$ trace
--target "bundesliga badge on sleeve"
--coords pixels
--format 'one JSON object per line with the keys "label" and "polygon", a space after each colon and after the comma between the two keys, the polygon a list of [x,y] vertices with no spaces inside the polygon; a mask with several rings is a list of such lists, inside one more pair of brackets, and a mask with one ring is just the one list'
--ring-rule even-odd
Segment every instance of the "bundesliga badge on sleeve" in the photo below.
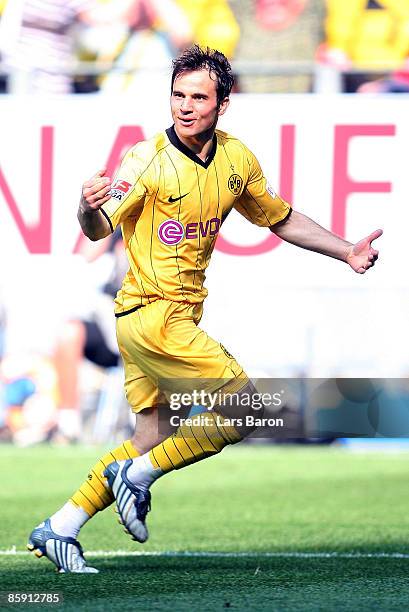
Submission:
{"label": "bundesliga badge on sleeve", "polygon": [[110,193],[111,197],[115,198],[120,201],[124,200],[130,192],[132,187],[132,184],[125,180],[121,179],[117,179],[113,185]]}

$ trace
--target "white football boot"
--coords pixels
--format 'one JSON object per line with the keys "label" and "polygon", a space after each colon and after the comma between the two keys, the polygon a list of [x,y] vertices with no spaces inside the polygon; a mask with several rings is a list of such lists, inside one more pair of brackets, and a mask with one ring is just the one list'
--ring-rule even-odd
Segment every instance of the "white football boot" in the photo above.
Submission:
{"label": "white football boot", "polygon": [[84,557],[82,548],[79,542],[73,538],[61,536],[55,533],[51,528],[50,519],[47,519],[35,528],[30,535],[27,546],[28,550],[32,552],[38,557],[46,556],[55,565],[58,573],[98,573],[97,569],[87,565]]}
{"label": "white football boot", "polygon": [[104,470],[104,475],[107,479],[109,485],[114,494],[119,515],[126,532],[135,540],[142,543],[148,539],[148,530],[145,523],[147,514],[151,508],[151,495],[149,490],[142,490],[128,480],[127,475],[128,469],[132,463],[132,460],[126,460],[112,463]]}

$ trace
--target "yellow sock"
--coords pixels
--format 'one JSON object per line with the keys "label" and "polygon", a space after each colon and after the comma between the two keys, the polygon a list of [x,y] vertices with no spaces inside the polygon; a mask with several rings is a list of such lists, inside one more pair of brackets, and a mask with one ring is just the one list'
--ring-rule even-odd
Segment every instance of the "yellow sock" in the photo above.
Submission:
{"label": "yellow sock", "polygon": [[89,516],[93,516],[97,512],[103,510],[113,503],[114,497],[111,490],[107,488],[106,481],[102,474],[105,468],[112,462],[128,459],[133,459],[139,455],[129,439],[122,444],[102,457],[91,469],[87,478],[69,500],[75,505],[82,507]]}
{"label": "yellow sock", "polygon": [[180,469],[186,466],[199,461],[219,452],[227,445],[239,442],[242,438],[235,428],[229,424],[228,419],[216,412],[206,412],[193,416],[194,422],[191,426],[183,425],[173,434],[151,450],[149,456],[154,468],[159,468],[164,472],[168,472],[174,469]]}

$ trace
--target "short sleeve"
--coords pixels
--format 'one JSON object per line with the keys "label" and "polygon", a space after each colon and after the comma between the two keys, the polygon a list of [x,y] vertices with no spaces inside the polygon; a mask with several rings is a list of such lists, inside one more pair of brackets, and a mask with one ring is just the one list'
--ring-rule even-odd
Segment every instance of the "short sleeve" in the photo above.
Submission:
{"label": "short sleeve", "polygon": [[144,204],[145,197],[149,191],[150,173],[152,169],[151,160],[146,160],[133,149],[126,154],[116,175],[113,181],[110,193],[111,197],[100,209],[109,222],[112,231],[129,216],[136,216],[140,214]]}
{"label": "short sleeve", "polygon": [[252,223],[259,226],[268,227],[273,225],[287,218],[291,212],[291,206],[276,194],[268,182],[262,171],[259,163],[255,156],[246,148],[249,167],[249,178],[241,195],[237,200],[234,206],[236,210]]}

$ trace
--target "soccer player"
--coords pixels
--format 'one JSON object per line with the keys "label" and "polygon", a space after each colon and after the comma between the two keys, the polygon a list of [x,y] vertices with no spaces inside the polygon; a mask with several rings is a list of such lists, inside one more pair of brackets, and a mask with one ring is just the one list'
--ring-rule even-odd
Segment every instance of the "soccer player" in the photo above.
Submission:
{"label": "soccer player", "polygon": [[218,118],[227,111],[233,80],[229,63],[220,52],[193,46],[174,61],[171,85],[171,108],[174,125],[146,142],[140,142],[127,153],[113,183],[103,169],[83,185],[78,217],[83,232],[92,240],[100,240],[121,224],[130,267],[115,301],[118,343],[125,367],[125,392],[131,408],[137,417],[134,436],[100,459],[91,469],[85,481],[66,504],[31,533],[28,547],[39,556],[45,555],[63,572],[97,572],[86,564],[77,536],[82,525],[97,512],[106,508],[115,500],[121,521],[133,539],[143,543],[147,538],[146,515],[150,508],[150,486],[162,475],[204,459],[241,440],[249,430],[231,424],[231,412],[220,404],[195,426],[180,425],[172,435],[166,435],[159,424],[159,411],[166,398],[159,388],[159,379],[186,380],[200,378],[208,391],[222,390],[237,395],[253,392],[251,383],[236,360],[219,344],[198,327],[206,294],[203,284],[207,268],[221,224],[233,207],[252,223],[266,227],[286,241],[343,261],[361,275],[376,262],[378,253],[370,244],[383,233],[379,229],[354,245],[326,230],[304,215],[291,209],[270,187],[253,153],[236,138],[216,129]]}

